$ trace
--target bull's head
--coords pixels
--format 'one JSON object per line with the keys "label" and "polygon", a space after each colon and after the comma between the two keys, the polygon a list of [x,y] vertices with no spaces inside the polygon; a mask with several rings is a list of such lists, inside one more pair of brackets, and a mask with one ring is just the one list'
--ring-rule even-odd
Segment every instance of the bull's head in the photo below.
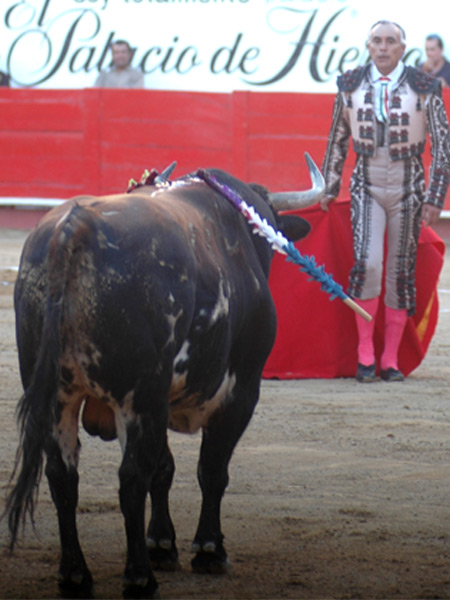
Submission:
{"label": "bull's head", "polygon": [[[308,166],[312,185],[310,190],[269,193],[269,200],[275,212],[302,209],[317,203],[323,197],[325,189],[325,184],[323,176],[315,163],[306,151],[305,156]],[[177,163],[173,162],[159,175],[155,172],[156,176],[150,182],[159,185],[166,185]]]}
{"label": "bull's head", "polygon": [[278,192],[269,194],[270,201],[273,207],[277,211],[292,210],[296,210],[310,206],[320,201],[324,194],[325,188],[325,183],[322,174],[308,153],[305,152],[305,155],[309,170],[312,186],[309,190],[301,191]]}

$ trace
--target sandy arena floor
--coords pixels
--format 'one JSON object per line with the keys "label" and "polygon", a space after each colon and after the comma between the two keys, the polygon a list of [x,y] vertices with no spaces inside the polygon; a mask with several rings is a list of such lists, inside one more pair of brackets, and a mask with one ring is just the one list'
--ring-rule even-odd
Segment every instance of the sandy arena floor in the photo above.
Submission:
{"label": "sandy arena floor", "polygon": [[[200,438],[170,434],[171,445],[178,467],[171,497],[182,567],[178,573],[157,573],[162,598],[247,599],[285,598],[314,599],[450,598],[450,412],[450,258],[448,250],[439,288],[441,309],[438,329],[423,364],[402,384],[377,383],[363,386],[352,379],[330,380],[263,381],[261,399],[252,421],[235,452],[230,469],[231,481],[223,502],[223,528],[232,565],[230,573],[220,577],[193,575],[190,571],[190,544],[196,527],[200,497],[195,472]],[[120,598],[125,548],[124,527],[118,504],[118,468],[121,456],[117,442],[105,443],[81,433],[82,447],[80,473],[79,532],[85,555],[95,578],[95,598]],[[59,544],[55,512],[43,478],[36,520],[36,535],[29,526],[12,558],[4,550],[0,564],[0,598],[55,598],[58,594],[56,575],[59,558]],[[0,344],[1,350],[0,507],[1,511],[18,439],[13,412],[21,392],[15,346],[12,302],[13,282],[24,233],[0,229]],[[8,541],[5,522],[0,523],[0,542],[3,549]]]}

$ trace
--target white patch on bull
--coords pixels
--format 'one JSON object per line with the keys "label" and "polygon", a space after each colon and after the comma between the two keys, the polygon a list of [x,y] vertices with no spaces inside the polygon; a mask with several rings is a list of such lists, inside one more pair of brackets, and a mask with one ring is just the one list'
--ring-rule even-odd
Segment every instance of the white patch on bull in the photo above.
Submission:
{"label": "white patch on bull", "polygon": [[54,229],[56,230],[66,219],[69,215],[72,209],[72,205],[60,218],[57,222]]}
{"label": "white patch on bull", "polygon": [[[219,319],[223,315],[227,316],[229,312],[229,297],[225,293],[225,288],[226,282],[221,278],[218,297],[216,305],[211,315],[211,322],[213,323]],[[226,291],[229,293],[229,290]]]}
{"label": "white patch on bull", "polygon": [[107,217],[108,216],[112,216],[120,214],[120,212],[116,210],[112,210],[110,211],[100,211],[102,215]]}
{"label": "white patch on bull", "polygon": [[261,282],[255,272],[252,269],[251,274],[255,289],[255,293],[258,293],[261,289]]}
{"label": "white patch on bull", "polygon": [[[169,428],[178,432],[191,434],[195,433],[201,428],[206,426],[212,414],[223,405],[232,393],[235,385],[236,379],[235,375],[230,375],[227,371],[217,391],[212,398],[199,401],[198,393],[180,400],[183,396],[180,390],[171,390],[169,397]],[[173,403],[175,399],[179,400],[174,406]]]}
{"label": "white patch on bull", "polygon": [[183,312],[183,311],[181,308],[177,315],[166,314],[165,316],[167,320],[169,328],[169,334],[165,346],[166,347],[175,341],[175,329],[178,319],[182,316]]}
{"label": "white patch on bull", "polygon": [[222,317],[227,317],[229,313],[229,297],[224,293],[225,284],[223,280],[221,280],[219,287],[218,295],[216,303],[209,311],[205,309],[201,309],[198,314],[199,319],[195,327],[197,331],[210,326],[217,322]]}
{"label": "white patch on bull", "polygon": [[118,438],[123,455],[126,449],[127,435],[127,428],[130,423],[135,422],[138,418],[133,408],[134,391],[132,390],[126,394],[120,407],[115,401],[110,404],[114,411],[116,428]]}
{"label": "white patch on bull", "polygon": [[172,401],[182,396],[186,383],[187,371],[179,372],[180,366],[188,360],[190,343],[189,341],[185,340],[182,346],[174,360],[173,367],[173,373],[170,391],[170,398]]}
{"label": "white patch on bull", "polygon": [[120,250],[120,247],[116,245],[109,242],[107,242],[107,247],[115,250]]}
{"label": "white patch on bull", "polygon": [[77,468],[79,459],[80,445],[78,439],[78,418],[83,396],[71,396],[65,397],[65,394],[60,392],[59,398],[61,409],[59,421],[53,425],[53,436],[60,448],[62,458],[68,469],[71,466]]}

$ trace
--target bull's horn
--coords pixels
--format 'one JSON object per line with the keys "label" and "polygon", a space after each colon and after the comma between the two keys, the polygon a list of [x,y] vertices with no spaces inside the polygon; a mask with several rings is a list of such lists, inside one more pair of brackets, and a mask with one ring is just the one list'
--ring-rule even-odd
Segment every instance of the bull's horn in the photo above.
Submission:
{"label": "bull's horn", "polygon": [[296,192],[281,192],[269,194],[272,205],[277,211],[301,209],[312,205],[320,201],[324,194],[325,188],[325,182],[321,172],[309,154],[305,151],[305,155],[310,175],[312,186],[309,190]]}
{"label": "bull's horn", "polygon": [[155,177],[154,183],[157,184],[163,184],[168,183],[171,175],[177,165],[177,164],[176,160],[167,167],[160,174]]}

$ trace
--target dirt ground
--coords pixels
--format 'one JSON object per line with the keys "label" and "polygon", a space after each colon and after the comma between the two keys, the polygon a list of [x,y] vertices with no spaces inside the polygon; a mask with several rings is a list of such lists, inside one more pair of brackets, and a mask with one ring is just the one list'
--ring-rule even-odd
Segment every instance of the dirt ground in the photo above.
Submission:
{"label": "dirt ground", "polygon": [[[302,599],[450,598],[450,422],[447,404],[450,400],[450,258],[448,250],[439,288],[440,316],[437,331],[424,362],[404,383],[359,385],[352,379],[326,380],[263,381],[260,402],[250,425],[239,444],[230,465],[231,481],[223,502],[223,528],[232,568],[226,576],[193,575],[190,570],[190,545],[196,527],[200,498],[195,472],[200,436],[169,435],[178,468],[171,496],[173,521],[176,525],[182,570],[176,573],[157,573],[162,598],[247,599],[295,598]],[[117,442],[103,443],[80,432],[82,447],[80,470],[79,532],[85,555],[95,579],[95,598],[120,598],[125,551],[124,527],[118,504],[118,468],[121,454]],[[36,518],[36,533],[28,527],[12,558],[3,549],[0,563],[0,598],[58,598],[56,575],[59,558],[59,545],[55,513],[43,478]],[[12,302],[13,282],[24,233],[0,229],[0,417],[0,511],[4,504],[4,498],[17,444],[14,410],[21,392],[15,347]],[[8,539],[4,521],[0,525],[0,546],[4,548]]]}

